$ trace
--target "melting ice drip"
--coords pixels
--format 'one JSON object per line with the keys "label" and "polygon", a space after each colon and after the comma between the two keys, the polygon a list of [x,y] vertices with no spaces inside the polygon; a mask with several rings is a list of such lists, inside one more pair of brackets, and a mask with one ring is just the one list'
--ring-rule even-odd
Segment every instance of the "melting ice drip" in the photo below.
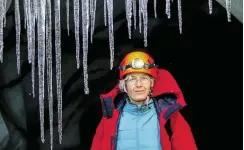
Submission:
{"label": "melting ice drip", "polygon": [[[39,95],[40,129],[41,141],[45,143],[44,132],[44,86],[45,66],[47,67],[47,80],[48,94],[49,112],[50,134],[50,139],[51,149],[53,149],[53,95],[52,84],[53,86],[52,77],[52,35],[52,16],[51,6],[53,5],[50,0],[21,0],[24,4],[24,26],[27,31],[28,49],[28,62],[31,63],[32,91],[33,99],[35,96],[35,62],[36,50],[35,42],[37,42],[38,67]],[[85,94],[89,94],[88,81],[88,73],[87,62],[89,38],[89,27],[90,29],[90,41],[92,44],[95,25],[96,11],[96,6],[97,0],[73,0],[76,47],[76,52],[77,68],[80,68],[80,38],[79,40],[80,32],[79,33],[80,25],[80,8],[82,11],[82,38],[83,60],[84,90]],[[55,32],[56,76],[57,90],[58,112],[58,121],[59,143],[62,144],[62,103],[61,58],[61,47],[60,4],[60,0],[54,0],[54,20]],[[128,30],[128,35],[131,40],[132,15],[133,15],[134,29],[137,29],[137,1],[138,3],[138,20],[139,32],[141,33],[143,27],[144,45],[147,48],[147,37],[148,15],[147,9],[148,0],[125,0],[125,7]],[[113,0],[104,0],[104,22],[105,26],[108,26],[109,32],[110,64],[110,69],[113,69],[114,48],[113,10]],[[20,74],[21,59],[20,58],[20,44],[21,24],[21,20],[19,4],[19,0],[15,0],[14,3],[15,8],[16,40],[17,73]],[[6,25],[6,20],[5,16],[6,14],[7,0],[0,0],[0,62],[3,62],[3,51],[4,47],[3,38],[3,29]],[[179,29],[181,35],[182,33],[182,15],[181,0],[177,0],[178,11]],[[69,35],[70,25],[69,26],[70,1],[66,0],[66,13],[68,35]],[[231,0],[226,0],[227,21],[231,22]],[[170,6],[173,0],[165,0],[166,4],[165,13],[169,19],[171,16]],[[154,0],[154,17],[157,18],[157,0]],[[209,14],[212,14],[212,0],[209,0]],[[36,29],[38,34],[36,37]],[[47,63],[45,64],[45,58]]]}

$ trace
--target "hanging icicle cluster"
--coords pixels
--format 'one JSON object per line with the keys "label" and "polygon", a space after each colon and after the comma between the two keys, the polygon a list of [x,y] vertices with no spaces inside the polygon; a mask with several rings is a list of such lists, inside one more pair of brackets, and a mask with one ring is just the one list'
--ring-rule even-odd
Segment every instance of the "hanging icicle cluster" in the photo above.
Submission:
{"label": "hanging icicle cluster", "polygon": [[[89,34],[89,26],[90,28],[90,40],[92,44],[94,30],[95,24],[96,1],[97,0],[83,0],[81,1],[82,19],[82,38],[83,58],[83,64],[84,86],[84,90],[85,94],[89,94],[88,82],[87,63]],[[80,26],[80,2],[79,0],[75,0],[73,1],[74,13],[74,20],[75,30],[76,50],[76,55],[77,69],[81,68],[80,67],[80,30],[79,32]],[[67,18],[68,18],[69,15],[69,2],[67,2],[66,5]],[[67,19],[67,28],[69,26],[69,19]],[[66,0],[68,1],[70,0]],[[68,29],[69,32],[69,28]]]}
{"label": "hanging icicle cluster", "polygon": [[[31,76],[32,74],[32,95],[35,97],[34,85],[35,81],[35,57],[36,53],[35,48],[35,43],[37,39],[38,66],[39,88],[39,101],[40,123],[40,136],[43,143],[45,142],[44,133],[44,86],[45,66],[46,66],[48,94],[49,109],[50,139],[51,149],[53,149],[53,95],[52,84],[53,86],[52,77],[52,32],[52,19],[54,19],[55,32],[55,45],[56,75],[58,110],[58,121],[59,143],[62,144],[62,91],[61,68],[61,49],[60,0],[55,0],[53,5],[50,0],[23,0],[24,4],[24,26],[27,31],[28,47],[28,61],[32,67]],[[88,81],[88,73],[87,62],[89,38],[89,28],[90,30],[90,41],[92,44],[95,25],[96,11],[96,6],[97,0],[73,0],[74,27],[76,46],[76,56],[77,68],[80,69],[80,20],[82,19],[82,40],[83,60],[84,90],[85,94],[89,94]],[[138,13],[139,32],[141,33],[143,27],[144,46],[147,47],[147,37],[148,15],[147,7],[148,3],[148,0],[125,0],[125,8],[128,31],[128,38],[131,39],[132,15],[133,17],[134,29],[137,29],[137,15]],[[113,16],[113,0],[104,0],[104,25],[108,27],[109,33],[110,63],[110,69],[113,69],[114,51],[114,39]],[[20,42],[21,24],[19,4],[19,0],[14,0],[15,11],[16,37],[17,72],[20,74]],[[5,16],[7,0],[0,0],[0,62],[3,62],[3,50],[4,46],[3,39],[3,29],[6,24],[6,20]],[[181,0],[177,0],[178,11],[179,29],[180,34],[182,34],[182,15]],[[70,32],[70,8],[70,1],[66,0],[66,15],[68,36]],[[168,18],[171,18],[171,12],[170,7],[173,0],[165,0],[166,5],[165,12]],[[230,23],[231,20],[231,0],[226,0],[226,4],[227,18]],[[157,19],[157,0],[154,0],[154,15]],[[212,0],[209,0],[209,14],[212,14]],[[54,4],[54,18],[53,17],[51,9]],[[80,8],[82,11],[81,19],[80,18]],[[139,7],[137,12],[137,1]],[[36,40],[36,29],[38,34]]]}

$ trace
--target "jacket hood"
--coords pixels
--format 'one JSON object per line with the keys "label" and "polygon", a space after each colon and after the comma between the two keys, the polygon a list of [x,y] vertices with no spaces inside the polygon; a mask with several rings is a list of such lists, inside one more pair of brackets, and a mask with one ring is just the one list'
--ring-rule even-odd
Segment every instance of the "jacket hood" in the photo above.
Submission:
{"label": "jacket hood", "polygon": [[[183,94],[176,81],[172,75],[171,74],[171,73],[164,69],[159,69],[158,67],[156,77],[154,80],[154,85],[153,89],[152,98],[158,98],[172,96],[176,98],[172,98],[168,99],[171,101],[168,103],[176,103],[181,105],[182,107],[186,105]],[[110,92],[103,94],[101,94],[101,99],[103,100],[109,98],[113,100],[113,102],[120,93],[121,93],[119,89],[119,84],[117,84]]]}

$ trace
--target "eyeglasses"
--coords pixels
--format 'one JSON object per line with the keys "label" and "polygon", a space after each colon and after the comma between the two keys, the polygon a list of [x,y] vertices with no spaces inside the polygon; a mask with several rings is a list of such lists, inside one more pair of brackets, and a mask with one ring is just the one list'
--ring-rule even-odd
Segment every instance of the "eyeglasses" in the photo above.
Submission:
{"label": "eyeglasses", "polygon": [[128,82],[128,83],[132,84],[136,84],[137,82],[138,81],[139,81],[143,84],[145,84],[149,82],[150,78],[147,76],[143,76],[139,77],[138,78],[136,77],[132,77],[127,80]]}

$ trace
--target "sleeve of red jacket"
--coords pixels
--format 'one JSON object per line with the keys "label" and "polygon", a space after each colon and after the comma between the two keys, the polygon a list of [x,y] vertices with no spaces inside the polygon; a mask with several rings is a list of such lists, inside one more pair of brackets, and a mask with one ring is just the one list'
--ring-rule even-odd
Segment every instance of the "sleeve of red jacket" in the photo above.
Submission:
{"label": "sleeve of red jacket", "polygon": [[102,144],[101,144],[103,136],[104,123],[103,118],[102,119],[99,124],[96,130],[96,132],[93,138],[91,149],[92,150],[100,150]]}
{"label": "sleeve of red jacket", "polygon": [[171,141],[172,149],[175,150],[197,150],[197,147],[195,142],[194,137],[191,131],[191,129],[189,125],[180,112],[176,112],[176,113],[172,115],[170,125],[171,125],[172,133]]}

